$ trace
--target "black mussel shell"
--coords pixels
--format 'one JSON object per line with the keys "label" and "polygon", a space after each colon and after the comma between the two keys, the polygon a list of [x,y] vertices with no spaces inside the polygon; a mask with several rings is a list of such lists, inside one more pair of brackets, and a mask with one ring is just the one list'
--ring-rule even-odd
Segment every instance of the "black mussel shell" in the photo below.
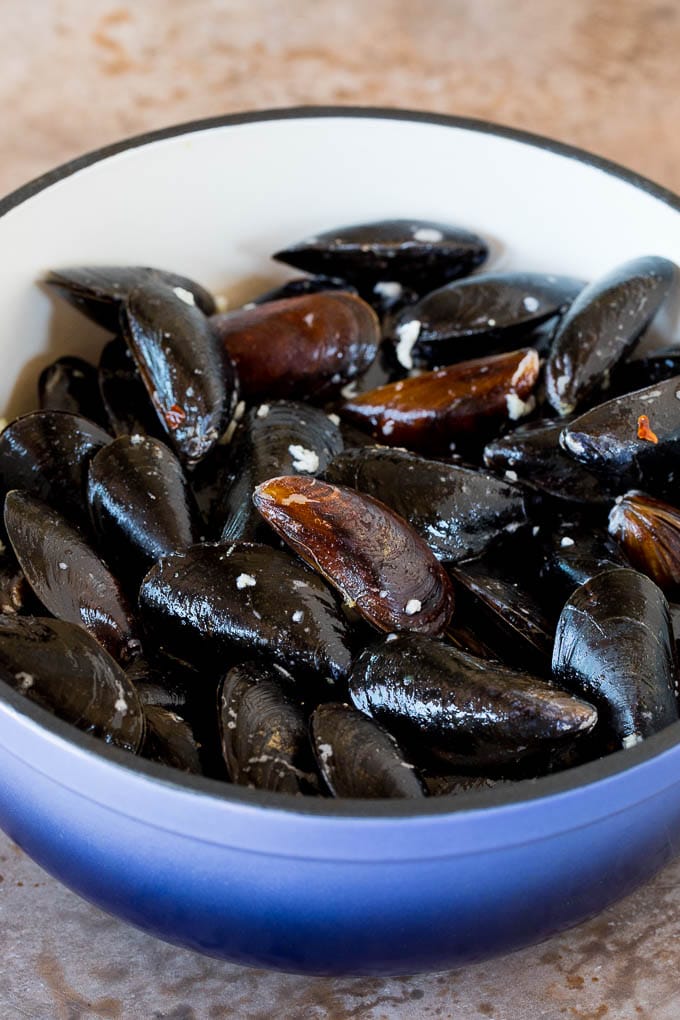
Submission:
{"label": "black mussel shell", "polygon": [[608,385],[611,371],[639,339],[668,295],[679,275],[675,263],[658,256],[644,256],[624,263],[584,288],[564,316],[556,333],[546,367],[546,381],[548,401],[561,416],[570,415],[594,392]]}
{"label": "black mussel shell", "polygon": [[673,377],[680,375],[680,346],[671,346],[666,348],[654,351],[644,357],[627,361],[616,366],[611,375],[610,386],[607,392],[608,398],[632,392],[644,387],[652,386],[657,383]]}
{"label": "black mussel shell", "polygon": [[190,773],[201,774],[202,770],[198,746],[190,724],[174,712],[158,706],[145,705],[143,710],[146,721],[146,736],[140,753],[142,757]]}
{"label": "black mussel shell", "polygon": [[559,525],[541,529],[540,539],[543,552],[541,575],[547,584],[546,594],[559,603],[560,610],[566,600],[577,587],[606,570],[629,566],[628,562],[615,542],[603,528],[599,528],[591,521],[576,518],[572,521],[564,520]]}
{"label": "black mussel shell", "polygon": [[4,496],[10,489],[20,489],[29,492],[70,517],[82,521],[88,521],[87,500],[87,475],[89,462],[99,449],[111,442],[111,437],[96,424],[79,416],[60,411],[45,410],[31,412],[12,421],[0,434],[0,493]]}
{"label": "black mussel shell", "polygon": [[672,499],[679,486],[676,477],[680,464],[680,375],[629,394],[617,397],[587,411],[565,426],[560,436],[560,444],[565,451],[589,469],[602,476],[607,484],[618,489],[639,488]]}
{"label": "black mussel shell", "polygon": [[421,291],[430,289],[469,273],[483,263],[488,255],[488,247],[481,237],[465,229],[439,222],[410,219],[397,219],[343,226],[303,240],[275,254],[273,258],[308,272],[339,276],[365,290],[380,281],[395,281]]}
{"label": "black mussel shell", "polygon": [[355,705],[390,730],[403,745],[459,768],[482,770],[572,741],[591,730],[597,721],[597,712],[591,705],[528,674],[512,670],[497,663],[476,658],[443,643],[421,635],[410,634],[398,636],[362,653],[354,664],[350,679],[350,694]]}
{"label": "black mussel shell", "polygon": [[169,441],[182,460],[190,464],[198,461],[213,447],[225,430],[236,406],[237,392],[236,376],[229,359],[221,356],[208,320],[201,310],[177,295],[176,289],[154,278],[128,292],[122,311],[124,335]]}
{"label": "black mussel shell", "polygon": [[244,420],[244,427],[231,442],[234,480],[223,495],[221,510],[223,522],[222,540],[271,541],[272,533],[254,506],[252,499],[256,486],[274,476],[299,474],[307,476],[314,476],[324,471],[329,463],[344,447],[337,419],[333,420],[321,410],[310,405],[284,401],[278,401],[252,408]]}
{"label": "black mussel shell", "polygon": [[576,589],[565,605],[558,623],[553,656],[553,675],[559,684],[586,697],[597,705],[602,725],[616,735],[620,746],[627,748],[678,720],[675,649],[668,606],[662,592],[649,578],[632,569],[618,568],[598,574]]}
{"label": "black mussel shell", "polygon": [[583,287],[583,281],[539,273],[497,272],[478,275],[452,283],[426,294],[418,303],[403,310],[392,326],[398,360],[405,367],[436,367],[484,355],[496,351],[511,350],[518,345],[520,336],[533,326],[556,315],[563,306],[570,303]]}
{"label": "black mussel shell", "polygon": [[305,716],[301,708],[286,692],[279,676],[270,668],[254,661],[233,667],[227,674],[219,693],[219,719],[223,754],[231,781],[259,789],[294,794],[319,793],[319,783]]}
{"label": "black mussel shell", "polygon": [[100,547],[111,563],[115,563],[120,574],[139,581],[159,558],[183,550],[199,539],[198,512],[178,460],[166,445],[157,440],[140,435],[120,437],[98,452],[90,464],[88,493],[92,517]]}
{"label": "black mussel shell", "polygon": [[206,315],[213,315],[216,309],[214,297],[198,284],[184,276],[158,269],[143,267],[97,266],[93,267],[71,267],[50,272],[45,281],[71,304],[93,321],[112,332],[118,332],[120,309],[130,291],[138,285],[148,280],[159,281],[171,288],[180,299],[198,308]]}
{"label": "black mussel shell", "polygon": [[31,589],[13,553],[0,542],[0,614],[15,614],[24,612],[31,597]]}
{"label": "black mussel shell", "polygon": [[127,665],[126,674],[133,684],[143,707],[159,707],[171,712],[177,712],[183,715],[187,714],[187,706],[191,699],[192,688],[197,686],[198,677],[188,676],[186,671],[182,671],[158,668],[141,655]]}
{"label": "black mussel shell", "polygon": [[509,481],[519,481],[542,493],[560,501],[581,504],[602,504],[610,502],[611,498],[602,479],[564,453],[560,446],[560,435],[564,426],[563,422],[547,419],[527,423],[490,441],[485,447],[483,456],[485,465]]}
{"label": "black mussel shell", "polygon": [[609,531],[619,542],[632,566],[648,576],[666,593],[675,597],[680,596],[680,509],[665,502],[651,497],[644,493],[633,490],[617,498],[609,516]]}
{"label": "black mussel shell", "polygon": [[5,526],[14,552],[29,584],[46,609],[59,619],[86,628],[117,661],[126,662],[140,652],[140,646],[132,613],[118,582],[90,545],[82,532],[44,502],[24,492],[13,490],[7,495],[4,513]]}
{"label": "black mussel shell", "polygon": [[495,650],[502,660],[520,668],[528,668],[545,673],[549,668],[553,639],[553,629],[537,599],[512,576],[504,566],[495,564],[486,559],[457,564],[450,572],[456,584],[457,609],[455,622],[466,624],[477,633]]}
{"label": "black mussel shell", "polygon": [[504,781],[491,778],[487,776],[480,776],[450,773],[452,774],[424,774],[423,781],[429,796],[449,796],[472,792],[480,792],[492,789],[499,784],[504,786]]}
{"label": "black mussel shell", "polygon": [[132,354],[123,340],[119,336],[108,343],[103,349],[100,359],[98,373],[99,390],[113,433],[117,436],[139,434],[147,435],[162,439],[167,437],[165,430],[161,424],[139,373]]}
{"label": "black mussel shell", "polygon": [[150,632],[165,649],[181,657],[190,654],[198,660],[215,661],[215,657],[236,653],[263,656],[286,669],[309,671],[329,680],[340,680],[348,674],[351,661],[348,629],[333,595],[319,578],[285,554],[265,545],[213,543],[194,546],[186,552],[161,559],[145,578],[140,593],[142,615]]}
{"label": "black mussel shell", "polygon": [[342,291],[357,294],[356,289],[343,279],[320,275],[292,279],[259,295],[250,302],[245,307],[252,305],[259,305],[288,298],[330,291]]}
{"label": "black mussel shell", "polygon": [[411,763],[406,760],[395,739],[370,717],[346,704],[328,703],[317,707],[311,717],[310,722],[314,746],[320,770],[329,789],[335,797],[372,798],[407,798],[424,796],[424,789]]}
{"label": "black mussel shell", "polygon": [[40,375],[38,383],[39,405],[41,409],[60,410],[79,415],[102,426],[106,430],[109,425],[108,417],[99,392],[97,367],[81,358],[67,356],[59,359],[47,366]]}
{"label": "black mussel shell", "polygon": [[80,729],[119,747],[135,752],[142,746],[145,728],[144,714],[135,690],[125,673],[95,639],[81,628],[62,621],[45,618],[0,616],[0,678],[55,715]]}
{"label": "black mussel shell", "polygon": [[484,472],[427,459],[403,450],[380,447],[368,447],[344,452],[334,459],[325,472],[325,479],[333,484],[347,485],[379,499],[408,521],[425,540],[439,559],[444,562],[454,562],[479,555],[500,536],[518,529],[527,519],[521,490]]}
{"label": "black mussel shell", "polygon": [[443,633],[453,610],[453,592],[447,575],[429,547],[408,522],[378,500],[352,489],[298,476],[282,476],[258,485],[253,498],[256,506],[265,519],[293,550],[318,571],[340,592],[346,602],[371,624],[381,630],[412,630],[435,635]]}

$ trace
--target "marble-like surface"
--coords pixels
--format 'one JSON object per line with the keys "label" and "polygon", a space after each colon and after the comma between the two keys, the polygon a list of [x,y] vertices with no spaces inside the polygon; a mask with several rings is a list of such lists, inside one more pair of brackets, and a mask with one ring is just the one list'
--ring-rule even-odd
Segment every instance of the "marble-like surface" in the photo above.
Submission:
{"label": "marble-like surface", "polygon": [[[0,39],[0,193],[77,154],[126,135],[188,119],[237,110],[304,103],[376,104],[436,110],[496,120],[570,141],[624,163],[680,191],[680,6],[670,0],[427,0],[147,0],[3,0]],[[294,1018],[309,1020],[444,1018],[510,1020],[675,1020],[680,1014],[680,863],[667,868],[654,882],[592,922],[536,948],[455,973],[386,980],[312,980],[238,968],[166,946],[119,923],[64,890],[3,837],[0,841],[0,1016],[9,1020],[83,1020],[87,1018],[195,1020]]]}

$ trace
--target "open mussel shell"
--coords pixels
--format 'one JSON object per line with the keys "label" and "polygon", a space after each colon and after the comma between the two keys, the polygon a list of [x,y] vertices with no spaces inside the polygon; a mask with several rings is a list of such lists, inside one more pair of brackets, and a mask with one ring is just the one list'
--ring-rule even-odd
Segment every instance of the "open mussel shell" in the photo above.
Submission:
{"label": "open mussel shell", "polygon": [[146,705],[143,710],[146,722],[146,733],[144,743],[140,752],[142,757],[190,773],[201,774],[200,750],[190,725],[182,718],[174,712],[158,706]]}
{"label": "open mussel shell", "polygon": [[593,393],[608,383],[610,373],[642,335],[678,278],[678,269],[673,262],[658,256],[645,256],[628,261],[593,282],[581,292],[564,316],[555,335],[545,372],[548,401],[561,416],[570,415]]}
{"label": "open mussel shell", "polygon": [[441,561],[450,563],[479,555],[501,535],[516,530],[527,521],[522,490],[487,473],[427,459],[403,450],[380,447],[348,450],[335,458],[325,471],[325,479],[332,484],[346,485],[379,499],[411,524]]}
{"label": "open mussel shell", "polygon": [[609,533],[618,540],[632,566],[649,576],[663,590],[677,598],[680,593],[680,509],[641,492],[633,490],[618,498],[609,515]]}
{"label": "open mussel shell", "polygon": [[125,435],[142,434],[164,439],[167,434],[157,415],[137,368],[132,354],[123,340],[117,336],[103,348],[98,369],[98,381],[101,398],[113,433],[117,436]]}
{"label": "open mussel shell", "polygon": [[218,655],[229,665],[228,655],[259,655],[287,669],[302,670],[326,680],[340,680],[349,673],[351,658],[348,628],[333,594],[318,577],[287,555],[268,546],[253,544],[206,543],[159,561],[145,578],[140,591],[140,608],[148,630],[165,650],[182,657],[190,655],[198,661],[214,662]]}
{"label": "open mussel shell", "polygon": [[41,409],[60,410],[81,416],[100,425],[106,429],[109,425],[108,417],[99,392],[98,381],[98,372],[95,366],[81,358],[67,356],[59,359],[46,366],[40,375],[38,385],[39,404]]}
{"label": "open mussel shell", "polygon": [[465,229],[445,223],[412,219],[396,219],[342,226],[303,240],[276,253],[273,258],[308,272],[339,276],[365,290],[380,281],[394,281],[413,287],[417,290],[429,289],[469,273],[484,262],[488,255],[488,247],[481,237]]}
{"label": "open mussel shell", "polygon": [[680,465],[680,375],[634,392],[614,398],[587,411],[565,426],[560,436],[560,444],[565,451],[590,470],[602,476],[606,483],[621,490],[625,488],[641,488],[656,495],[672,497],[677,490],[676,474]]}
{"label": "open mussel shell", "polygon": [[305,715],[301,708],[287,693],[275,670],[256,662],[249,662],[234,667],[227,673],[219,693],[219,720],[223,754],[231,780],[235,783],[264,790],[297,794],[319,794],[319,781]]}
{"label": "open mussel shell", "polygon": [[529,668],[541,672],[548,672],[553,640],[553,629],[536,598],[511,576],[505,567],[494,564],[487,559],[457,564],[450,572],[456,584],[457,609],[455,622],[468,625],[470,629],[479,633],[485,643],[491,646],[502,660],[520,668]]}
{"label": "open mussel shell", "polygon": [[172,288],[178,297],[189,304],[196,305],[206,316],[215,313],[215,302],[213,296],[197,283],[183,276],[163,270],[145,267],[96,266],[82,267],[65,268],[50,272],[45,281],[71,304],[93,321],[112,332],[118,332],[120,309],[130,291],[139,284],[149,280],[157,280]]}
{"label": "open mussel shell", "polygon": [[392,446],[403,446],[429,453],[448,453],[458,439],[508,418],[515,420],[533,410],[531,394],[538,378],[539,360],[534,349],[523,349],[518,351],[465,362],[389,384],[347,400],[339,410],[343,418],[371,431],[380,442]]}
{"label": "open mussel shell", "polygon": [[314,476],[325,470],[329,463],[343,448],[343,440],[337,423],[321,410],[311,405],[285,401],[275,401],[251,409],[244,420],[243,428],[231,443],[233,461],[233,481],[222,496],[220,512],[223,518],[222,540],[270,541],[272,533],[252,503],[253,493],[257,485],[275,476],[296,474]]}
{"label": "open mussel shell", "polygon": [[448,577],[429,547],[408,522],[374,498],[348,488],[301,477],[283,476],[258,485],[253,498],[256,506],[265,519],[296,553],[323,575],[362,617],[379,629],[389,631],[407,629],[435,635],[443,632],[453,611],[453,593]]}
{"label": "open mussel shell", "polygon": [[116,659],[124,663],[139,653],[140,645],[131,610],[118,582],[90,545],[82,532],[44,502],[26,493],[14,490],[7,495],[4,513],[5,527],[14,552],[26,578],[37,597],[47,610],[59,619],[85,628]]}
{"label": "open mussel shell", "polygon": [[581,280],[538,273],[497,272],[476,275],[447,285],[429,293],[414,305],[404,309],[392,325],[398,361],[406,367],[435,367],[516,347],[521,335],[543,321],[551,318],[572,301],[584,285]]}
{"label": "open mussel shell", "polygon": [[370,306],[355,295],[341,292],[324,292],[276,301],[215,316],[210,321],[224,355],[236,364],[242,393],[245,398],[260,399],[299,397],[319,397],[338,389],[367,370],[376,356],[380,340],[379,320]]}
{"label": "open mussel shell", "polygon": [[81,628],[66,622],[46,618],[6,616],[0,617],[0,678],[55,715],[80,729],[119,747],[135,752],[139,750],[144,739],[145,723],[143,710],[134,688],[125,673],[95,639]]}
{"label": "open mussel shell", "polygon": [[529,674],[516,671],[495,662],[478,659],[448,645],[419,634],[397,636],[363,652],[355,662],[350,679],[350,693],[355,706],[386,727],[404,747],[459,768],[481,771],[572,741],[591,730],[598,719],[595,707]]}
{"label": "open mussel shell", "polygon": [[111,437],[96,424],[79,416],[62,411],[42,410],[28,413],[12,421],[0,434],[0,493],[4,494],[12,489],[24,490],[43,500],[70,517],[82,521],[90,520],[87,508],[87,475],[89,462],[96,452],[111,441]]}
{"label": "open mussel shell", "polygon": [[558,443],[564,424],[553,419],[530,422],[491,440],[485,447],[483,455],[485,465],[510,481],[519,481],[537,491],[561,502],[592,504],[603,504],[611,501],[602,478],[593,474],[563,451]]}
{"label": "open mussel shell", "polygon": [[230,360],[221,356],[207,318],[199,308],[176,293],[177,289],[152,277],[128,293],[122,311],[123,332],[160,421],[166,432],[168,440],[182,460],[189,464],[198,462],[216,443],[227,427],[236,405],[238,383]]}
{"label": "open mussel shell", "polygon": [[618,568],[598,574],[576,589],[565,605],[558,623],[553,655],[553,673],[557,683],[587,698],[597,705],[602,725],[614,734],[621,747],[627,748],[676,721],[678,717],[676,697],[676,659],[668,605],[660,589],[646,576],[632,569]]}
{"label": "open mussel shell", "polygon": [[319,767],[328,788],[335,797],[369,798],[424,797],[424,789],[411,763],[407,761],[396,740],[377,723],[365,714],[345,704],[327,703],[317,707],[311,716],[310,723],[314,747]]}
{"label": "open mussel shell", "polygon": [[260,305],[288,298],[332,291],[341,291],[356,294],[357,290],[343,279],[321,275],[316,275],[291,279],[259,295],[252,300],[248,305]]}
{"label": "open mussel shell", "polygon": [[98,452],[90,464],[88,493],[92,518],[100,547],[122,575],[139,580],[160,557],[182,550],[195,543],[199,537],[198,512],[178,460],[166,445],[157,440],[140,435],[120,437]]}

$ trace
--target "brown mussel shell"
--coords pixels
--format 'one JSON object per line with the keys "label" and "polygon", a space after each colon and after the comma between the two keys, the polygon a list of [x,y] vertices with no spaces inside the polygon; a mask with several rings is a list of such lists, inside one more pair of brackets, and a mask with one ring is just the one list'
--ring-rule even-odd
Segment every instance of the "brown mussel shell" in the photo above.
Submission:
{"label": "brown mussel shell", "polygon": [[63,621],[45,618],[0,616],[0,678],[38,704],[63,720],[90,734],[129,751],[137,752],[142,745],[145,729],[144,714],[135,690],[125,673],[95,639],[80,627]]}
{"label": "brown mussel shell", "polygon": [[112,433],[116,436],[140,434],[166,440],[167,434],[157,415],[137,368],[132,354],[123,340],[118,337],[110,341],[102,350],[98,370],[98,381],[101,398],[110,424]]}
{"label": "brown mussel shell", "polygon": [[412,766],[405,758],[395,739],[367,715],[345,704],[327,703],[317,707],[311,716],[310,723],[314,746],[320,770],[329,789],[334,797],[371,798],[408,798],[424,796],[424,789]]}
{"label": "brown mussel shell", "polygon": [[243,427],[231,443],[233,481],[222,497],[220,511],[223,516],[222,540],[271,541],[272,531],[263,521],[253,504],[252,496],[257,485],[275,476],[298,474],[312,476],[324,471],[333,457],[340,453],[344,446],[338,424],[320,409],[307,404],[284,401],[277,401],[251,409],[244,420]]}
{"label": "brown mussel shell", "polygon": [[109,426],[108,417],[100,396],[98,384],[98,372],[95,366],[81,358],[66,356],[58,359],[47,366],[39,376],[38,385],[39,407],[44,410],[60,410],[81,416],[100,425],[107,430]]}
{"label": "brown mussel shell", "polygon": [[48,611],[61,620],[83,627],[117,660],[125,663],[140,652],[140,644],[130,608],[118,582],[90,545],[82,532],[44,502],[26,493],[14,490],[7,494],[4,513],[5,527],[14,552],[28,582],[36,595]]}
{"label": "brown mussel shell", "polygon": [[553,317],[572,301],[584,285],[582,281],[539,273],[497,272],[476,275],[447,285],[429,293],[413,306],[405,308],[391,326],[398,359],[405,368],[420,367],[437,367],[490,353],[514,349],[523,335],[534,326]]}
{"label": "brown mussel shell", "polygon": [[680,586],[680,510],[669,504],[651,497],[641,492],[633,490],[618,498],[609,516],[609,533],[618,540],[632,566],[648,576],[664,591],[675,596],[679,594]]}
{"label": "brown mussel shell", "polygon": [[213,447],[225,430],[232,416],[237,401],[237,380],[229,359],[221,357],[207,318],[199,308],[177,295],[176,290],[161,281],[150,279],[128,292],[122,311],[123,332],[168,440],[181,459],[189,464],[198,462]]}
{"label": "brown mussel shell", "polygon": [[339,388],[367,370],[376,356],[380,340],[379,322],[373,310],[357,296],[342,292],[323,292],[269,303],[215,316],[210,321],[223,353],[236,364],[243,397],[254,399],[306,397],[317,398]]}
{"label": "brown mussel shell", "polygon": [[284,476],[264,482],[255,490],[254,503],[265,519],[293,550],[325,577],[360,615],[380,630],[410,630],[436,635],[444,631],[453,610],[453,593],[448,577],[428,546],[405,520],[374,498],[347,488],[297,476]]}
{"label": "brown mussel shell", "polygon": [[158,706],[145,705],[143,710],[146,722],[146,736],[140,753],[142,757],[189,773],[202,774],[199,747],[189,723],[174,712]]}
{"label": "brown mussel shell", "polygon": [[593,706],[531,675],[512,670],[496,662],[478,659],[450,646],[423,635],[411,634],[396,637],[363,652],[354,664],[350,680],[350,693],[355,706],[389,729],[404,747],[447,762],[450,766],[478,771],[506,763],[512,763],[523,756],[571,742],[593,728],[598,718]]}
{"label": "brown mussel shell", "polygon": [[598,574],[576,589],[565,605],[558,623],[553,655],[553,673],[557,683],[587,698],[597,705],[602,725],[616,736],[620,747],[627,748],[678,720],[675,650],[668,605],[660,589],[646,576],[632,569],[618,568]]}
{"label": "brown mussel shell", "polygon": [[607,386],[610,372],[640,338],[679,277],[675,263],[658,256],[647,256],[631,260],[617,267],[584,289],[565,314],[557,330],[546,366],[545,373],[548,401],[561,416],[570,415],[595,391]]}
{"label": "brown mussel shell", "polygon": [[343,278],[365,290],[380,281],[395,281],[417,289],[431,289],[450,280],[466,275],[483,263],[488,255],[488,247],[481,237],[460,227],[439,222],[411,219],[396,219],[343,226],[303,240],[276,253],[273,258],[308,272],[326,274]]}
{"label": "brown mussel shell", "polygon": [[99,449],[111,442],[111,437],[97,425],[79,416],[60,411],[46,410],[31,412],[13,420],[0,434],[0,493],[5,494],[12,489],[19,489],[29,492],[74,519],[84,522],[90,520],[87,508],[87,475],[89,462]]}
{"label": "brown mussel shell", "polygon": [[492,543],[505,533],[514,531],[527,521],[522,490],[482,471],[426,459],[403,450],[380,447],[346,450],[335,458],[327,468],[324,477],[329,483],[350,486],[383,502],[411,524],[442,562],[451,563],[479,555]]}
{"label": "brown mussel shell", "polygon": [[231,780],[235,783],[259,789],[294,794],[314,794],[319,792],[319,782],[305,716],[299,705],[289,697],[275,671],[259,663],[252,662],[235,666],[227,673],[219,693],[219,719],[223,754]]}
{"label": "brown mussel shell", "polygon": [[449,452],[457,437],[478,431],[484,423],[516,418],[530,412],[534,405],[529,399],[538,377],[539,359],[534,349],[523,349],[515,352],[464,362],[386,385],[348,400],[339,412],[349,421],[371,430],[381,443],[393,446],[403,446],[428,453]]}
{"label": "brown mussel shell", "polygon": [[120,309],[130,291],[139,284],[148,280],[161,281],[185,301],[195,305],[207,316],[215,313],[215,302],[213,296],[197,283],[183,276],[162,270],[145,267],[94,266],[90,267],[70,267],[50,272],[46,279],[47,284],[54,288],[62,297],[97,324],[113,332],[118,332]]}
{"label": "brown mussel shell", "polygon": [[92,518],[100,546],[122,575],[139,581],[157,560],[194,544],[199,539],[198,512],[178,460],[166,445],[157,440],[140,435],[120,437],[98,452],[90,464],[88,493]]}
{"label": "brown mussel shell", "polygon": [[287,555],[268,546],[244,543],[207,543],[191,547],[188,551],[161,559],[144,579],[140,593],[140,606],[146,627],[164,649],[181,657],[191,654],[198,661],[216,662],[214,657],[241,654],[262,656],[286,669],[305,671],[329,680],[340,680],[348,674],[351,662],[348,628],[333,594],[319,578]]}

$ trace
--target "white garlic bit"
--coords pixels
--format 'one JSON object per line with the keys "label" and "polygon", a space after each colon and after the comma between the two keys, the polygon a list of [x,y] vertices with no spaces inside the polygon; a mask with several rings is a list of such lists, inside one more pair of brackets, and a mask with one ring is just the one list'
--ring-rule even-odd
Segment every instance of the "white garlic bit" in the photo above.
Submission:
{"label": "white garlic bit", "polygon": [[396,331],[398,339],[396,350],[396,355],[397,359],[402,366],[408,369],[413,368],[412,349],[418,338],[421,328],[421,324],[420,320],[415,319],[404,323],[398,327]]}
{"label": "white garlic bit", "polygon": [[176,296],[189,305],[195,306],[196,305],[194,294],[190,291],[180,286],[175,286],[173,290]]}
{"label": "white garlic bit", "polygon": [[422,604],[420,600],[416,599],[410,599],[406,604],[404,610],[405,614],[410,616],[420,612],[422,608]]}
{"label": "white garlic bit", "polygon": [[241,590],[250,587],[256,586],[256,579],[252,575],[245,573],[241,573],[236,580],[237,589]]}
{"label": "white garlic bit", "polygon": [[288,451],[293,458],[293,468],[297,471],[308,473],[314,473],[319,470],[320,463],[318,454],[314,451],[299,445],[292,444],[288,447]]}

